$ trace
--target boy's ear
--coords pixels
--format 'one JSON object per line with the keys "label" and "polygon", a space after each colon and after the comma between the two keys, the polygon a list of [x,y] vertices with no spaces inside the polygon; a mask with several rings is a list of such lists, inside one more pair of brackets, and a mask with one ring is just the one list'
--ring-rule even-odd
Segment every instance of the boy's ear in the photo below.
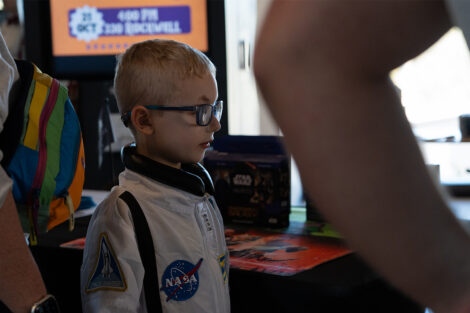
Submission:
{"label": "boy's ear", "polygon": [[149,110],[141,105],[137,105],[132,109],[131,118],[131,122],[133,125],[136,131],[142,133],[146,135],[151,135],[154,131],[152,121]]}

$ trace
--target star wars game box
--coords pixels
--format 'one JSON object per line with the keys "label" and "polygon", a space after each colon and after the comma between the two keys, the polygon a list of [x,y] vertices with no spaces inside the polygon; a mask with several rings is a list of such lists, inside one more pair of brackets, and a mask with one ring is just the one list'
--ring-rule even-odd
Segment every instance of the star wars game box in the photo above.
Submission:
{"label": "star wars game box", "polygon": [[227,136],[216,139],[213,150],[207,151],[203,164],[210,174],[214,183],[216,200],[226,223],[241,223],[272,227],[285,227],[289,226],[290,202],[290,177],[289,158],[283,147],[280,137],[274,136]]}

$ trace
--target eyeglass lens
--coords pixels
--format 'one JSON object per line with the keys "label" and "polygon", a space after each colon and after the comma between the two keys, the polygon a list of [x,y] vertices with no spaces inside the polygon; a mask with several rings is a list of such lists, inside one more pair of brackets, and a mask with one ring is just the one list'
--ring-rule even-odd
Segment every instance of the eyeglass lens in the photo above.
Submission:
{"label": "eyeglass lens", "polygon": [[198,113],[197,111],[199,123],[198,124],[202,126],[206,126],[210,123],[212,118],[212,113],[216,117],[219,122],[222,114],[222,101],[217,101],[215,105],[216,106],[208,105],[203,105],[198,107]]}
{"label": "eyeglass lens", "polygon": [[215,111],[214,114],[218,121],[220,121],[222,115],[223,107],[223,102],[221,101],[217,101],[214,108]]}
{"label": "eyeglass lens", "polygon": [[212,113],[212,107],[209,105],[204,105],[200,107],[199,108],[199,118],[200,124],[204,125],[204,126],[209,124],[211,119]]}

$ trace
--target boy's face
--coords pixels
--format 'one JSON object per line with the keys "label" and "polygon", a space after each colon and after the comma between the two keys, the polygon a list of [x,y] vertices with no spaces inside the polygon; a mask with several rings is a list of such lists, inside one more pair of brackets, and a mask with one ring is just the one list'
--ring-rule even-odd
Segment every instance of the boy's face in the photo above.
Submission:
{"label": "boy's face", "polygon": [[[181,163],[195,163],[201,161],[204,156],[205,151],[213,140],[213,134],[220,129],[221,126],[218,120],[213,116],[211,122],[206,126],[199,126],[196,122],[196,113],[189,111],[151,111],[151,116],[154,132],[149,145],[148,150],[151,158],[159,162],[173,167],[180,168]],[[176,82],[177,89],[172,100],[166,105],[171,106],[191,106],[208,103],[212,104],[217,100],[218,94],[216,81],[212,74],[207,74],[202,78],[194,77]]]}

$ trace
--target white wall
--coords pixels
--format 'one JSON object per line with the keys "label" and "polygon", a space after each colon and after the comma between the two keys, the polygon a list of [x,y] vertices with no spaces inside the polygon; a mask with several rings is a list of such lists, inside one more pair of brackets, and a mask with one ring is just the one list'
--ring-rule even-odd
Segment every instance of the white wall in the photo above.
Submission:
{"label": "white wall", "polygon": [[279,131],[272,119],[257,90],[252,68],[253,53],[257,31],[268,8],[271,0],[225,0],[226,36],[227,62],[228,121],[229,133],[233,135],[278,135]]}

